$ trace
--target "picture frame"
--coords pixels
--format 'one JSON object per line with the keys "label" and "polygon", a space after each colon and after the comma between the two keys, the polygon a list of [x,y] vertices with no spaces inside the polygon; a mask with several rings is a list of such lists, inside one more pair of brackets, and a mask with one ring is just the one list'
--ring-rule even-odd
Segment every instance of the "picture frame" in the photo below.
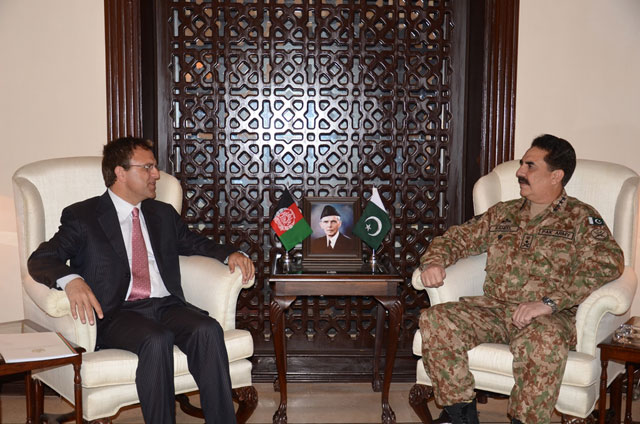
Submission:
{"label": "picture frame", "polygon": [[[352,231],[361,214],[360,201],[358,197],[304,197],[303,202],[303,215],[314,232],[308,238],[303,241],[303,263],[307,264],[332,264],[335,268],[344,265],[362,264],[362,242]],[[337,213],[338,219],[331,219],[336,215],[326,215],[322,224],[322,213]],[[337,239],[327,242],[327,235],[333,236],[337,234]],[[327,246],[332,242],[334,246]]]}

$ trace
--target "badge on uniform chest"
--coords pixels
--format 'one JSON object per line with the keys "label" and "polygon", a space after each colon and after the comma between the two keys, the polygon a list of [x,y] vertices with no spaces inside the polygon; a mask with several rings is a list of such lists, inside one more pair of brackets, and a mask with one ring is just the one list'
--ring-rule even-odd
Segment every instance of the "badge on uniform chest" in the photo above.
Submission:
{"label": "badge on uniform chest", "polygon": [[533,234],[525,234],[521,243],[520,248],[522,250],[529,250],[531,247],[533,243],[533,238],[534,238]]}
{"label": "badge on uniform chest", "polygon": [[538,235],[546,236],[562,238],[569,240],[573,240],[575,235],[574,232],[564,230],[544,228],[538,231]]}

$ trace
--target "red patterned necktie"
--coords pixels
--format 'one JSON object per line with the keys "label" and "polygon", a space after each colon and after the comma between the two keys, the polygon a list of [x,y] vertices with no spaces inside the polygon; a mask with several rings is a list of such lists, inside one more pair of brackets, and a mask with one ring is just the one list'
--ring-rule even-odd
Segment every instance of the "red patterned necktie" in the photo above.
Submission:
{"label": "red patterned necktie", "polygon": [[132,254],[132,269],[133,281],[131,291],[127,300],[132,301],[147,298],[151,295],[150,277],[147,251],[141,229],[139,217],[139,209],[135,207],[132,211],[132,240],[131,244]]}

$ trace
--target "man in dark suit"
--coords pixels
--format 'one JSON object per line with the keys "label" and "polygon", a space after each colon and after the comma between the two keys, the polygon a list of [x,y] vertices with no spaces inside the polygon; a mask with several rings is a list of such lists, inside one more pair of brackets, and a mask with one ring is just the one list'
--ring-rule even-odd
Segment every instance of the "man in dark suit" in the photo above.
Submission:
{"label": "man in dark suit", "polygon": [[341,216],[333,205],[326,205],[321,212],[320,222],[320,226],[325,233],[325,236],[314,239],[311,243],[311,251],[314,253],[347,253],[354,252],[356,248],[355,239],[347,236],[339,231],[342,224]]}
{"label": "man in dark suit", "polygon": [[239,268],[246,281],[254,275],[254,266],[250,259],[231,245],[218,244],[189,230],[172,206],[155,200],[157,181],[160,177],[150,141],[136,138],[122,138],[106,145],[103,152],[102,171],[108,190],[103,195],[74,204],[63,210],[59,230],[49,241],[41,244],[28,260],[29,272],[35,280],[52,287],[63,288],[69,299],[73,318],[95,325],[94,311],[98,318],[96,348],[120,348],[136,353],[139,357],[136,384],[144,418],[147,423],[175,423],[173,348],[175,343],[187,356],[189,369],[199,387],[202,408],[207,423],[235,423],[227,356],[222,328],[218,322],[203,311],[185,301],[180,280],[179,255],[203,255],[228,263],[231,272]]}

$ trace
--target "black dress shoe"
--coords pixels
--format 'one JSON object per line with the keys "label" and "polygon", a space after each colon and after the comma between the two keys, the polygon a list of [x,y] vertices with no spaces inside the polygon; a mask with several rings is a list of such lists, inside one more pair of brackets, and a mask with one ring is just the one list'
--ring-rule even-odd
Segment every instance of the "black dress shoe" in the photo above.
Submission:
{"label": "black dress shoe", "polygon": [[451,424],[479,424],[477,409],[476,404],[476,399],[474,398],[471,402],[467,402],[459,403],[449,406],[445,406],[444,409],[448,414],[451,418]]}

